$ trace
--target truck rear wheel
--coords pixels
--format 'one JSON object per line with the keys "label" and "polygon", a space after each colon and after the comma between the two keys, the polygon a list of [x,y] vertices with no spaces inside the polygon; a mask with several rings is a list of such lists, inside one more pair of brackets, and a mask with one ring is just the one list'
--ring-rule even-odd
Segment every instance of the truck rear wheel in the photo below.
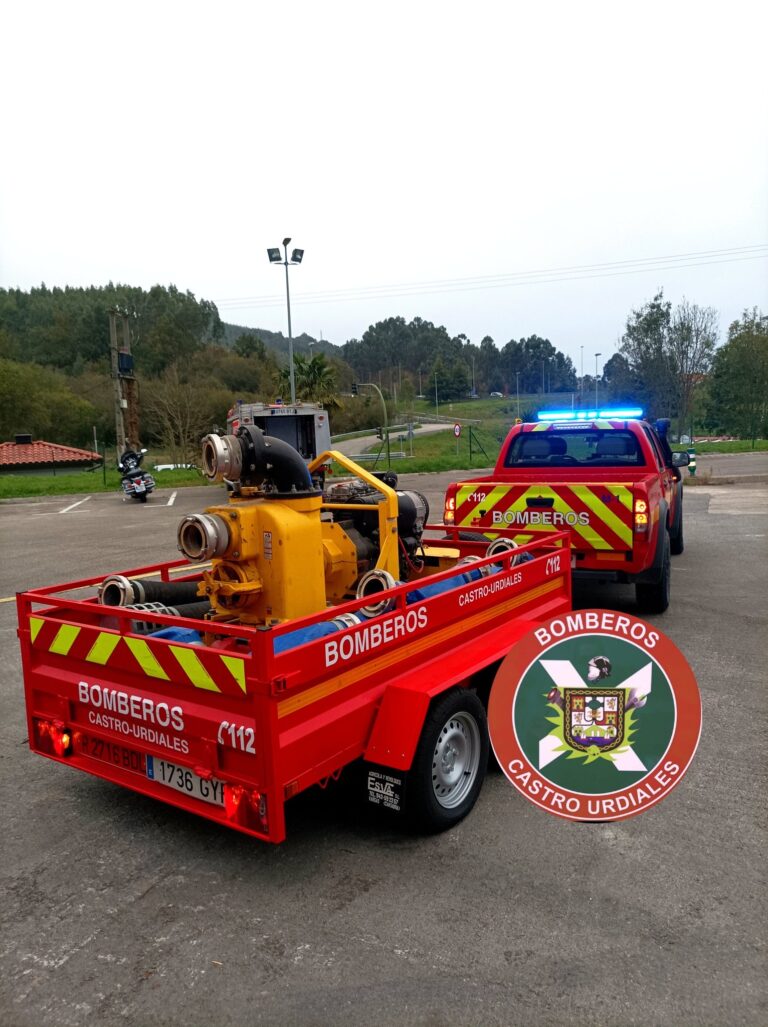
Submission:
{"label": "truck rear wheel", "polygon": [[683,553],[684,549],[683,522],[682,494],[678,499],[677,514],[671,535],[670,542],[671,551],[672,555],[679,555]]}
{"label": "truck rear wheel", "polygon": [[659,581],[651,584],[645,584],[637,583],[636,588],[636,601],[641,612],[648,613],[663,613],[668,607],[670,599],[671,573],[671,552],[669,534],[665,533],[664,547],[662,559],[662,569]]}
{"label": "truck rear wheel", "polygon": [[458,687],[448,692],[435,703],[427,715],[412,767],[407,776],[407,808],[412,826],[419,831],[438,832],[449,828],[462,820],[472,809],[481,790],[488,762],[489,744],[486,715],[482,703],[474,693]]}

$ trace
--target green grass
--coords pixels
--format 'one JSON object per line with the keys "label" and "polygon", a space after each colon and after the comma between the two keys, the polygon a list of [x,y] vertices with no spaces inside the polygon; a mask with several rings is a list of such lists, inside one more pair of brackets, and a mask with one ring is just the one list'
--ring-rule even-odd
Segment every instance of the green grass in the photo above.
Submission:
{"label": "green grass", "polygon": [[[402,473],[419,473],[459,469],[486,468],[495,464],[501,443],[506,434],[497,433],[482,429],[474,429],[473,449],[471,462],[469,452],[469,432],[465,427],[458,442],[450,429],[414,438],[413,443],[413,457],[411,457],[411,443],[407,440],[401,445],[397,436],[392,437],[390,447],[392,452],[406,452],[406,457],[391,459],[392,469]],[[386,447],[381,452],[375,470],[386,469]],[[381,443],[369,447],[365,451],[378,454]],[[479,449],[475,442],[480,443],[485,452]],[[366,462],[366,466],[372,468],[372,462]]]}
{"label": "green grass", "polygon": [[[102,468],[95,471],[79,471],[68,473],[23,475],[19,474],[0,474],[0,499],[23,498],[32,498],[53,495],[63,495],[87,493],[120,492],[120,476],[117,471],[107,470],[105,483]],[[151,472],[158,488],[173,488],[205,484],[206,480],[197,470],[174,470],[170,471]]]}
{"label": "green grass", "polygon": [[[721,453],[741,453],[763,451],[768,450],[768,440],[764,439],[755,440],[754,447],[750,440],[741,440],[714,442],[700,442],[695,444],[695,449],[697,454]],[[677,449],[682,447],[675,445],[673,448]]]}
{"label": "green grass", "polygon": [[[407,457],[392,459],[391,468],[401,473],[417,473],[490,467],[494,465],[501,445],[516,415],[516,398],[503,400],[480,400],[441,404],[439,414],[454,417],[459,421],[482,419],[484,425],[473,429],[486,454],[475,448],[474,441],[472,461],[469,456],[469,429],[465,424],[458,444],[451,429],[415,438],[411,457],[411,444],[406,440],[401,446]],[[68,473],[25,475],[0,474],[0,499],[31,498],[47,496],[120,491],[120,476],[116,470],[107,469],[105,485],[103,470]],[[696,454],[723,453],[741,453],[768,450],[768,439],[759,439],[754,445],[748,440],[696,443]],[[195,469],[154,472],[150,467],[158,488],[175,488],[206,484],[206,479]],[[376,470],[386,469],[386,454],[384,450],[376,465]],[[400,451],[401,447],[398,436],[392,435],[391,451]],[[428,420],[429,404],[422,400],[415,405],[426,409],[424,420]],[[381,443],[368,447],[368,452],[377,453]],[[528,408],[533,397],[524,397]],[[372,461],[367,461],[365,466],[372,469]],[[675,445],[674,449],[685,448]]]}

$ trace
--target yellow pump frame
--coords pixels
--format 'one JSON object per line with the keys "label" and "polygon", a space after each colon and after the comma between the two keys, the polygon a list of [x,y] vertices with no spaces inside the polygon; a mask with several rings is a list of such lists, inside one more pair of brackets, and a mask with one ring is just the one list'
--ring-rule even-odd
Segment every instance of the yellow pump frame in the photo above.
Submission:
{"label": "yellow pump frame", "polygon": [[[383,500],[377,505],[379,528],[380,549],[376,569],[386,570],[397,582],[400,573],[399,544],[397,528],[398,512],[398,501],[396,491],[362,467],[337,450],[324,451],[308,464],[309,473],[318,471],[332,460],[382,494]],[[360,511],[360,505],[352,503],[322,503],[322,509]]]}

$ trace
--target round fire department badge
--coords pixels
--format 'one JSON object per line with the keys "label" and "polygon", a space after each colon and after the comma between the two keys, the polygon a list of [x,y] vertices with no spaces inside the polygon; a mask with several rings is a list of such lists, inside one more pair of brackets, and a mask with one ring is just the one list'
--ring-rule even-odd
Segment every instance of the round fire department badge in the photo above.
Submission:
{"label": "round fire department badge", "polygon": [[660,802],[682,778],[695,753],[701,730],[701,704],[696,680],[684,656],[659,629],[635,617],[607,610],[583,610],[557,616],[522,638],[502,663],[491,691],[488,715],[492,747],[506,776],[524,797],[549,812],[574,821],[604,821],[628,818]]}

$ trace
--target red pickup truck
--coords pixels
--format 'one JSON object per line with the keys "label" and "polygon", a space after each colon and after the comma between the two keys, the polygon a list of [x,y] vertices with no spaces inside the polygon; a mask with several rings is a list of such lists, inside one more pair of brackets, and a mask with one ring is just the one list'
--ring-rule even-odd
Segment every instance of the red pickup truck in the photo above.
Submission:
{"label": "red pickup truck", "polygon": [[569,530],[574,578],[635,583],[637,604],[643,612],[660,613],[668,607],[670,595],[671,555],[683,552],[683,487],[680,468],[688,463],[688,452],[673,454],[667,440],[668,421],[647,422],[638,410],[626,411],[567,411],[541,414],[539,422],[518,424],[509,431],[491,476],[459,481],[449,486],[445,497],[444,522],[464,533],[480,533],[491,538],[501,529],[517,529],[514,540],[525,544],[542,532]]}

